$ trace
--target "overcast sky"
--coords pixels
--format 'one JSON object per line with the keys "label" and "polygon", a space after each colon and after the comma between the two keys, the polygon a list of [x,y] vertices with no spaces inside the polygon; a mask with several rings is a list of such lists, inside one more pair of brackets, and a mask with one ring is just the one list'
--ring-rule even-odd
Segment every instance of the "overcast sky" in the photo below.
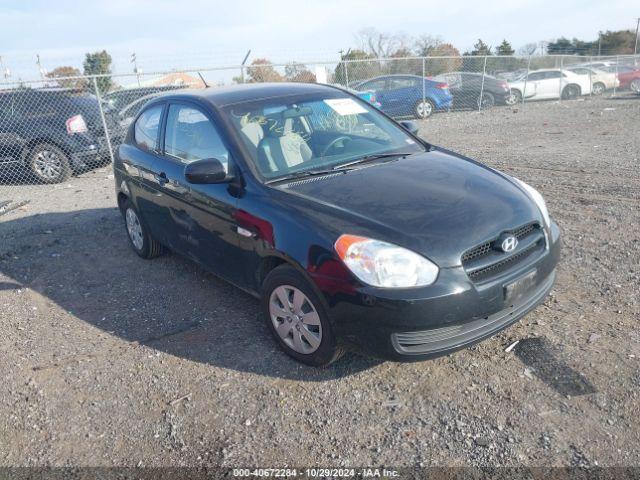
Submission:
{"label": "overcast sky", "polygon": [[247,49],[252,49],[252,58],[265,56],[275,61],[337,59],[339,49],[354,46],[356,32],[368,27],[392,33],[439,36],[452,43],[462,52],[471,47],[478,37],[492,46],[507,38],[516,49],[526,43],[552,39],[561,36],[595,39],[599,30],[635,28],[635,17],[640,16],[640,2],[636,0],[511,0],[498,2],[466,0],[273,0],[269,1],[249,0],[206,1],[202,0],[105,0],[101,2],[86,0],[3,0],[0,4],[0,53],[6,66],[12,69],[13,77],[33,78],[38,76],[34,55],[39,52],[44,67],[49,70],[65,63],[80,67],[85,52],[106,49],[113,55],[115,71],[123,74],[131,69],[128,59],[131,52],[136,51],[142,70],[164,69],[240,63]]}

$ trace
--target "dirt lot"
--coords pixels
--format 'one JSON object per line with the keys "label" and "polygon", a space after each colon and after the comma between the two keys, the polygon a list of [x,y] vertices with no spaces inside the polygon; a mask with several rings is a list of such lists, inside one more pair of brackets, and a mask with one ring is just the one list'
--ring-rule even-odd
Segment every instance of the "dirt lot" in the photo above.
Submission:
{"label": "dirt lot", "polygon": [[[27,196],[32,203],[0,217],[0,466],[159,465],[291,466],[436,465],[640,465],[640,293],[640,98],[531,104],[523,108],[438,115],[422,124],[421,135],[434,143],[458,150],[517,176],[541,189],[564,236],[565,247],[557,285],[549,300],[509,330],[473,348],[437,360],[411,364],[383,362],[350,354],[326,371],[298,365],[281,352],[258,317],[257,301],[174,254],[144,262],[129,249],[123,223],[116,209],[109,166],[83,175],[57,187],[32,187]],[[524,340],[508,354],[504,349],[517,340]]]}

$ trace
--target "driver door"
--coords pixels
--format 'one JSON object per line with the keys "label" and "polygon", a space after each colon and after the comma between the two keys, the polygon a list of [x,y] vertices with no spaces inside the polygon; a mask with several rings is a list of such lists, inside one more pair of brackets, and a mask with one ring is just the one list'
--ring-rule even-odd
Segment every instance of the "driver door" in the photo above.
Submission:
{"label": "driver door", "polygon": [[228,184],[189,184],[184,177],[184,167],[191,162],[217,157],[228,171],[234,168],[227,148],[211,118],[196,105],[172,101],[168,106],[162,139],[163,147],[162,154],[158,162],[158,188],[165,197],[167,227],[170,231],[167,235],[173,248],[233,283],[242,283],[244,276],[237,264],[239,250],[235,219],[238,199],[232,194]]}

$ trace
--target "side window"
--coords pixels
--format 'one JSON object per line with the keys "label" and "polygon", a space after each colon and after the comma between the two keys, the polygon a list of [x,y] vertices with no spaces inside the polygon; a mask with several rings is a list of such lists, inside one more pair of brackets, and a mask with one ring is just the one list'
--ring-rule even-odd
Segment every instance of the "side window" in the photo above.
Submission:
{"label": "side window", "polygon": [[548,71],[550,72],[546,72],[546,78],[549,79],[555,79],[560,78],[562,77],[562,73],[559,71]]}
{"label": "side window", "polygon": [[165,154],[176,158],[185,163],[203,159],[216,158],[220,160],[228,172],[228,159],[229,155],[216,128],[199,109],[183,105],[170,105],[167,117],[165,137]]}
{"label": "side window", "polygon": [[134,137],[136,145],[141,149],[147,151],[156,151],[160,121],[163,107],[162,104],[151,108],[142,113],[135,123],[134,130]]}
{"label": "side window", "polygon": [[377,79],[379,80],[374,80],[363,84],[358,87],[358,90],[367,90],[380,91],[385,89],[385,80],[383,79]]}
{"label": "side window", "polygon": [[392,90],[406,88],[414,87],[419,84],[413,79],[409,78],[395,78],[390,80],[390,89]]}
{"label": "side window", "polygon": [[529,73],[528,79],[529,81],[533,81],[542,80],[544,77],[545,79],[545,72],[535,72],[530,74]]}

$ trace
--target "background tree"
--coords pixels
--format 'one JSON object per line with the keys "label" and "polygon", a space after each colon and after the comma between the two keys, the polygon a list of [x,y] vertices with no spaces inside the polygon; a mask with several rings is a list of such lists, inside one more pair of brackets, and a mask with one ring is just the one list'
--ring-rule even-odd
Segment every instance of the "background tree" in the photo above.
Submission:
{"label": "background tree", "polygon": [[62,88],[78,89],[82,89],[86,88],[87,84],[85,79],[76,79],[60,78],[63,77],[73,77],[80,76],[81,72],[76,68],[69,66],[61,66],[56,68],[47,74],[47,78],[56,79],[56,81]]}
{"label": "background tree", "polygon": [[575,47],[571,40],[564,37],[561,37],[556,40],[547,44],[547,53],[552,55],[556,54],[565,55],[571,55],[575,53]]}
{"label": "background tree", "polygon": [[[459,71],[462,66],[462,61],[459,50],[449,43],[441,43],[430,50],[430,56],[425,61],[425,70],[427,76],[434,76],[448,72]],[[446,58],[436,58],[434,57],[448,57]]]}
{"label": "background tree", "polygon": [[[83,64],[84,75],[101,75],[110,74],[111,72],[112,57],[108,54],[106,50],[86,54]],[[111,76],[104,76],[96,79],[99,89],[102,93],[107,92],[113,87],[113,82]]]}
{"label": "background tree", "polygon": [[423,57],[432,55],[433,50],[443,44],[443,40],[439,37],[435,37],[430,35],[422,35],[415,39],[413,48],[416,55]]}
{"label": "background tree", "polygon": [[465,55],[476,56],[485,56],[492,55],[491,47],[486,44],[482,39],[478,39],[478,40],[474,45],[472,51],[465,53]]}
{"label": "background tree", "polygon": [[[333,82],[343,85],[351,84],[379,75],[381,72],[380,63],[375,56],[360,49],[349,50],[346,54],[342,56],[341,62],[335,67],[333,78]],[[354,60],[357,62],[345,62]]]}
{"label": "background tree", "polygon": [[253,60],[250,67],[247,67],[248,82],[254,83],[269,82],[280,82],[284,80],[284,77],[276,71],[271,62],[265,58],[260,58]]}
{"label": "background tree", "polygon": [[497,55],[502,56],[510,56],[514,54],[515,52],[510,43],[505,39],[504,38],[502,42],[497,48],[497,52],[496,50]]}
{"label": "background tree", "polygon": [[389,57],[395,52],[403,48],[408,48],[409,40],[404,34],[391,34],[379,31],[374,28],[367,28],[360,31],[357,36],[361,45],[361,50],[377,58],[385,58]]}
{"label": "background tree", "polygon": [[[622,30],[618,31],[607,31],[601,34],[600,38],[601,46],[601,51],[603,55],[626,54],[633,54],[636,40],[635,32],[630,30]],[[596,44],[596,51],[597,49],[597,39],[594,43]]]}
{"label": "background tree", "polygon": [[285,66],[285,77],[287,81],[296,82],[316,83],[316,78],[315,74],[310,71],[306,65],[294,62]]}

